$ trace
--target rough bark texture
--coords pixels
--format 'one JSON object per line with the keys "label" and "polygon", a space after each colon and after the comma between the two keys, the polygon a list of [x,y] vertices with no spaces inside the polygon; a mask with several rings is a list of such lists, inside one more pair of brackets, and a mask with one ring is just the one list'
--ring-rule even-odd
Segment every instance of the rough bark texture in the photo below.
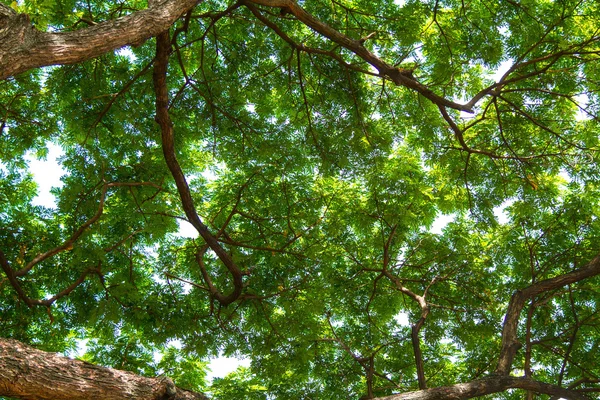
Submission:
{"label": "rough bark texture", "polygon": [[41,351],[14,340],[0,338],[0,395],[29,400],[87,400],[92,399],[115,400],[133,399],[140,400],[177,400],[208,399],[204,395],[176,388],[169,378],[148,378],[139,376],[132,373],[98,366],[51,353]]}
{"label": "rough bark texture", "polygon": [[376,400],[435,400],[450,399],[455,400],[472,398],[500,392],[513,388],[529,390],[539,393],[545,394],[556,395],[569,400],[589,400],[589,398],[580,393],[553,385],[524,378],[505,376],[492,376],[487,378],[470,382],[406,393],[379,398]]}
{"label": "rough bark texture", "polygon": [[33,27],[27,15],[17,13],[9,7],[0,2],[0,80],[34,68],[52,65],[78,63],[130,44],[139,43],[168,29],[177,19],[196,5],[199,0],[162,0],[145,9],[117,19],[100,23],[89,27],[71,32],[58,33],[42,32]]}
{"label": "rough bark texture", "polygon": [[[0,377],[0,395],[32,400],[80,400],[90,399],[121,400],[125,399],[148,400],[208,400],[205,395],[176,388],[169,378],[145,378],[132,373],[98,366],[64,357],[57,354],[44,352],[14,340],[0,338],[0,363],[2,370]],[[491,376],[481,380],[389,396],[378,400],[421,400],[466,399],[501,392],[511,388],[528,390],[539,393],[557,396],[571,400],[590,400],[579,392],[526,378],[506,376]]]}

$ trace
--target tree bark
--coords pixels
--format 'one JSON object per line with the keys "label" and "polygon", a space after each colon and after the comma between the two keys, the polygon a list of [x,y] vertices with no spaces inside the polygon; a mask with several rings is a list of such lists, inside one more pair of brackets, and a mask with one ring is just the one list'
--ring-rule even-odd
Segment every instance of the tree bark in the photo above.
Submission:
{"label": "tree bark", "polygon": [[465,383],[456,384],[451,386],[439,387],[378,398],[375,400],[446,400],[450,399],[455,400],[472,398],[500,392],[513,388],[524,389],[543,394],[555,395],[570,400],[589,400],[589,397],[572,390],[522,377],[500,376],[491,376],[486,378]]}
{"label": "tree bark", "polygon": [[189,221],[229,271],[232,277],[234,289],[229,295],[224,295],[214,286],[202,260],[206,248],[197,252],[196,258],[204,279],[212,296],[218,300],[222,306],[226,306],[232,303],[240,297],[243,289],[243,276],[242,272],[227,252],[198,216],[186,178],[176,156],[173,124],[169,114],[169,103],[167,81],[167,72],[171,43],[168,30],[157,36],[156,59],[154,67],[153,78],[156,97],[156,121],[161,129],[161,142],[165,161],[175,181],[184,211]]}
{"label": "tree bark", "polygon": [[177,388],[169,378],[148,378],[139,376],[129,372],[97,366],[89,363],[71,359],[57,354],[41,351],[14,340],[0,338],[0,396],[7,396],[20,399],[35,400],[87,400],[91,399],[118,400],[132,399],[141,400],[208,400],[205,395]]}
{"label": "tree bark", "polygon": [[78,63],[101,55],[130,44],[139,43],[168,29],[177,19],[195,6],[199,0],[161,0],[147,8],[114,20],[106,21],[77,31],[55,33],[38,31],[31,23],[27,15],[19,14],[5,4],[0,3],[0,80],[34,68],[52,65]]}

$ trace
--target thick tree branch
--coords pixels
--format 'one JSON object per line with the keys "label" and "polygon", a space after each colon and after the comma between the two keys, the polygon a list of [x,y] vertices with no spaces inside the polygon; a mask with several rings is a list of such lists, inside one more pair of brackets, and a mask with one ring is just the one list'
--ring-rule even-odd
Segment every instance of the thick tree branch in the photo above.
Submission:
{"label": "thick tree branch", "polygon": [[[109,400],[142,399],[167,399],[171,400],[198,399],[206,400],[205,395],[176,388],[170,379],[145,378],[132,373],[98,366],[32,348],[14,340],[0,338],[0,363],[3,367],[3,373],[0,377],[0,395],[32,400],[38,400],[50,398],[57,400],[69,399],[74,400],[96,398]],[[513,388],[522,389],[572,400],[589,400],[589,398],[577,391],[525,378],[505,376],[491,376],[481,380],[383,397],[378,400],[429,400],[466,399],[504,391]]]}
{"label": "thick tree branch", "polygon": [[7,396],[20,399],[35,400],[51,399],[56,400],[86,400],[90,399],[119,400],[133,399],[142,400],[208,400],[204,395],[175,387],[173,381],[167,378],[148,378],[139,376],[132,373],[98,366],[89,363],[71,359],[57,354],[41,351],[14,340],[0,338],[0,363],[2,370],[0,377],[0,396]]}
{"label": "thick tree branch", "polygon": [[139,43],[168,29],[177,19],[195,6],[199,0],[162,0],[148,8],[114,20],[104,22],[75,31],[58,33],[42,32],[33,27],[27,15],[17,13],[6,5],[0,3],[0,80],[34,68],[60,64],[71,64],[81,62],[133,43]]}

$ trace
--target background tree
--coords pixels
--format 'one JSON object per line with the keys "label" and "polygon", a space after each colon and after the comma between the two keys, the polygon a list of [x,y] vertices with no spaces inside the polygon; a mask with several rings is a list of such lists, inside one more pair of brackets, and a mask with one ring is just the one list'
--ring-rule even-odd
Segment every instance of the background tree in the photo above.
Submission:
{"label": "background tree", "polygon": [[[598,142],[600,6],[594,0],[446,1],[275,0],[122,2],[33,0],[0,4],[0,267],[0,335],[46,350],[72,352],[80,339],[88,342],[83,360],[152,377],[165,374],[181,388],[205,392],[216,398],[466,398],[495,393],[495,398],[537,397],[592,398],[600,391],[599,304],[600,244]],[[63,148],[64,186],[55,189],[56,208],[31,205],[37,189],[24,157],[31,153],[43,158],[51,141]],[[251,358],[251,366],[210,384],[204,381],[206,357],[222,354]],[[27,348],[12,340],[3,342],[0,394],[28,398],[27,385],[14,387],[6,360],[18,361]],[[155,398],[185,398],[168,380],[146,382]],[[187,221],[199,232],[195,239],[178,236],[178,221]],[[439,234],[431,228],[443,216],[452,220]]]}

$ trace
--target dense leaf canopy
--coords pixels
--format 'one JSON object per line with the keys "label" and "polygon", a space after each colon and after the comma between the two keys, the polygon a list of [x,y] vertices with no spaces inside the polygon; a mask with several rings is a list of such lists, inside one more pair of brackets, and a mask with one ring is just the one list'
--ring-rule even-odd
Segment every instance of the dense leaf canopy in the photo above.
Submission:
{"label": "dense leaf canopy", "polygon": [[[503,375],[520,376],[593,396],[600,391],[600,271],[592,261],[600,252],[599,204],[600,4],[593,0],[401,0],[203,1],[187,9],[165,34],[73,64],[30,69],[0,81],[0,334],[48,350],[74,353],[78,343],[88,343],[84,360],[149,376],[168,375],[180,386],[207,393],[217,399],[318,399],[372,398]],[[2,0],[44,32],[80,32],[147,8],[144,1]],[[54,209],[32,204],[37,188],[26,157],[45,157],[49,143],[62,147],[63,186],[52,191],[57,200]],[[205,382],[206,360],[219,355],[250,359],[251,364],[222,379]],[[200,234],[190,239],[177,233],[188,220]],[[521,398],[524,392],[505,390],[495,398]]]}

